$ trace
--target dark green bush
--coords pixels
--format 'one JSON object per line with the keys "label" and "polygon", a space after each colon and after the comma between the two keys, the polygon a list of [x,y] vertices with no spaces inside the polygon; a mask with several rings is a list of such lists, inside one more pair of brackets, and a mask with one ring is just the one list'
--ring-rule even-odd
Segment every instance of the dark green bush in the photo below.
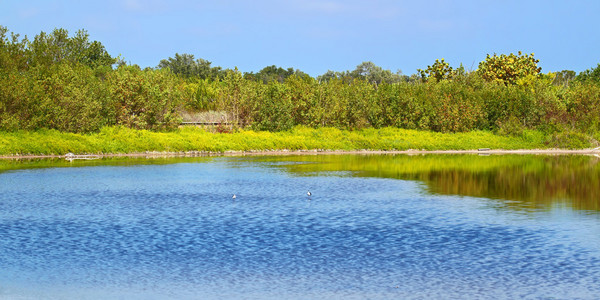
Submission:
{"label": "dark green bush", "polygon": [[[595,142],[593,137],[600,137],[600,84],[595,79],[600,67],[583,72],[576,80],[567,84],[556,84],[553,74],[541,74],[533,55],[488,56],[477,71],[465,73],[464,68],[452,69],[443,59],[424,71],[426,77],[436,78],[424,82],[416,78],[390,73],[371,63],[360,64],[355,71],[331,75],[319,81],[300,72],[291,72],[276,80],[255,80],[237,71],[210,67],[210,62],[202,60],[194,61],[191,56],[178,56],[162,69],[145,69],[120,63],[120,67],[112,68],[115,61],[98,41],[90,42],[84,30],[69,38],[67,30],[58,29],[49,34],[42,33],[30,41],[8,33],[7,29],[0,26],[0,131],[51,129],[72,132],[94,132],[105,126],[120,125],[132,128],[156,130],[174,129],[179,123],[178,111],[182,109],[197,111],[215,110],[234,119],[227,121],[261,130],[278,131],[287,130],[297,125],[351,129],[394,127],[442,132],[461,132],[477,130],[490,130],[505,135],[518,136],[530,130],[538,130],[553,137],[547,142],[554,145],[582,145]],[[186,67],[195,64],[197,69],[185,76]],[[271,67],[264,69],[270,73],[283,71]],[[172,73],[171,68],[181,73],[185,80]]]}
{"label": "dark green bush", "polygon": [[293,119],[292,115],[293,107],[288,87],[276,81],[271,81],[268,85],[264,93],[259,97],[255,103],[255,109],[253,115],[254,122],[252,126],[257,130],[278,131],[290,130],[293,126]]}
{"label": "dark green bush", "polygon": [[111,73],[106,80],[110,90],[111,102],[114,112],[114,119],[112,123],[138,129],[173,129],[179,124],[180,120],[177,113],[177,108],[182,102],[182,92],[179,79],[169,70],[142,70],[134,66],[123,66]]}

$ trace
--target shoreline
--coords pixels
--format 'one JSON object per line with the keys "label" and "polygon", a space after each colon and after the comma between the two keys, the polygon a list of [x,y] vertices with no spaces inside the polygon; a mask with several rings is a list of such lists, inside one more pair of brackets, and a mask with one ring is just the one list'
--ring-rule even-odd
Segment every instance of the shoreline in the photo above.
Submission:
{"label": "shoreline", "polygon": [[574,150],[564,149],[521,149],[515,150],[493,149],[457,150],[393,150],[389,151],[381,150],[280,150],[233,151],[217,152],[197,151],[175,152],[155,152],[118,153],[98,154],[79,154],[53,155],[0,155],[0,159],[12,160],[13,159],[47,159],[62,158],[75,160],[78,159],[94,159],[116,157],[145,157],[149,158],[158,157],[191,157],[214,156],[248,156],[311,155],[358,155],[362,154],[367,155],[414,155],[437,154],[458,154],[501,155],[513,154],[526,155],[593,155],[600,156],[600,147],[590,149],[578,149]]}

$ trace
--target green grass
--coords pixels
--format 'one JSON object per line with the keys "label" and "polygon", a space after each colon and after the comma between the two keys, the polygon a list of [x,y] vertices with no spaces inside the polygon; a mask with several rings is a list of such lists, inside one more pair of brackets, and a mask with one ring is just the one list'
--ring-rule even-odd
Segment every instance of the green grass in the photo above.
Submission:
{"label": "green grass", "polygon": [[[406,150],[410,149],[441,150],[465,150],[482,148],[501,149],[539,149],[551,147],[574,148],[568,144],[548,144],[549,138],[539,131],[526,131],[519,136],[514,137],[497,135],[486,131],[476,131],[464,133],[441,133],[393,128],[367,129],[355,131],[341,130],[333,128],[322,128],[316,129],[299,126],[284,132],[259,132],[248,130],[241,130],[231,133],[212,133],[198,128],[188,127],[169,132],[158,132],[130,129],[123,127],[105,127],[99,133],[79,134],[61,132],[54,130],[0,132],[0,155],[63,155],[70,152],[77,154],[100,154],[141,153],[149,151],[166,152],[197,151],[213,152],[267,150]],[[585,145],[576,144],[580,147]]]}

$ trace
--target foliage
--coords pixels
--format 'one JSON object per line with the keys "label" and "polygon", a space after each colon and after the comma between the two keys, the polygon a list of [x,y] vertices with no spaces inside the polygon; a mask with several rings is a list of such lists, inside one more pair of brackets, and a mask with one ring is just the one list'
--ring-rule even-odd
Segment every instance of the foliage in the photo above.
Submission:
{"label": "foliage", "polygon": [[[79,64],[54,64],[47,69],[41,66],[33,68],[32,75],[36,75],[36,81],[33,87],[36,92],[31,98],[34,102],[36,123],[33,128],[51,128],[71,132],[86,132],[98,130],[102,127],[110,124],[110,112],[111,100],[105,85],[95,76],[91,69]],[[45,75],[46,70],[49,74]]]}
{"label": "foliage", "polygon": [[171,129],[176,127],[180,121],[176,112],[177,108],[182,103],[181,89],[176,78],[170,71],[166,70],[155,71],[151,70],[141,70],[137,67],[133,66],[124,66],[111,73],[107,80],[112,97],[115,114],[114,124],[140,129]]}
{"label": "foliage", "polygon": [[211,67],[212,62],[199,58],[201,59],[194,60],[194,55],[190,54],[181,54],[176,53],[174,58],[170,58],[161,60],[158,66],[159,69],[170,69],[172,72],[185,78],[196,77],[194,78],[215,80],[224,75],[224,71],[219,67]]}
{"label": "foliage", "polygon": [[372,62],[368,61],[369,62],[364,62],[358,65],[354,71],[350,72],[350,76],[355,79],[363,79],[370,83],[378,84],[385,83],[395,83],[403,81],[405,79],[401,76],[401,72],[399,69],[397,73],[393,73],[389,70],[385,70],[381,67],[376,65]]}
{"label": "foliage", "polygon": [[568,100],[565,109],[565,118],[562,123],[566,125],[571,129],[590,134],[594,134],[600,132],[600,85],[596,84],[588,84],[580,82],[572,85],[572,86],[565,95]]}
{"label": "foliage", "polygon": [[267,84],[274,81],[282,83],[288,78],[293,75],[300,76],[308,76],[307,74],[299,70],[295,70],[292,68],[284,69],[275,65],[271,65],[273,66],[268,66],[262,69],[257,73],[250,72],[244,73],[244,79],[257,81],[262,83]]}
{"label": "foliage", "polygon": [[576,78],[576,74],[575,71],[569,70],[562,70],[562,71],[555,73],[555,77],[553,83],[554,84],[556,85],[569,86],[570,82],[571,82]]}
{"label": "foliage", "polygon": [[184,84],[184,89],[186,94],[186,98],[189,99],[185,104],[186,105],[186,109],[194,111],[201,111],[214,110],[216,107],[216,101],[217,97],[218,89],[214,81],[210,81],[209,79],[198,79]]}
{"label": "foliage", "polygon": [[330,70],[327,71],[327,72],[317,77],[318,82],[327,82],[334,79],[341,80],[345,78],[351,78],[350,73],[349,71],[343,72],[338,72]]}
{"label": "foliage", "polygon": [[106,88],[94,74],[90,68],[80,64],[71,64],[65,63],[48,66],[36,66],[30,67],[28,72],[0,72],[0,79],[4,84],[0,85],[0,128],[9,130],[26,129],[53,128],[65,131],[76,132],[84,132],[97,130],[103,126],[110,125],[108,109],[110,100]]}
{"label": "foliage", "polygon": [[234,70],[228,70],[225,76],[218,86],[218,91],[217,110],[222,110],[227,112],[235,117],[234,123],[237,125],[247,124],[251,124],[252,120],[252,112],[255,106],[253,104],[259,96],[261,92],[262,84],[243,79],[243,75],[237,68]]}
{"label": "foliage", "polygon": [[429,80],[431,79],[437,81],[445,80],[450,79],[456,74],[452,67],[442,58],[441,60],[436,59],[434,65],[428,66],[426,70],[417,69],[421,76],[425,80]]}
{"label": "foliage", "polygon": [[293,120],[291,114],[293,109],[290,95],[285,85],[275,82],[268,83],[268,85],[260,95],[254,105],[252,121],[254,121],[252,127],[258,130],[276,131],[289,130],[293,125]]}
{"label": "foliage", "polygon": [[41,33],[31,41],[0,27],[0,130],[11,131],[53,129],[68,132],[87,133],[100,131],[102,127],[121,125],[131,128],[153,130],[173,130],[178,126],[180,114],[195,115],[209,111],[221,112],[228,129],[251,128],[255,130],[286,131],[297,126],[357,131],[390,127],[455,133],[485,130],[516,138],[537,130],[548,136],[546,144],[594,145],[600,137],[600,86],[595,79],[600,66],[582,73],[573,81],[573,71],[541,74],[533,55],[488,55],[475,72],[466,72],[462,66],[454,70],[443,58],[420,72],[426,81],[416,75],[409,77],[383,69],[371,62],[363,62],[351,71],[338,72],[330,71],[315,79],[298,70],[269,66],[255,74],[212,67],[210,62],[185,53],[162,61],[157,69],[129,66],[121,59],[115,68],[116,59],[111,57],[99,42],[90,42],[87,32],[80,30],[71,38],[66,30],[58,29],[49,34]]}
{"label": "foliage", "polygon": [[317,77],[317,80],[321,82],[326,82],[334,79],[341,80],[348,83],[354,80],[365,80],[370,83],[377,84],[387,83],[388,84],[409,81],[408,76],[402,75],[400,69],[395,73],[389,70],[385,70],[381,67],[376,65],[371,61],[367,61],[357,65],[355,69],[351,71],[339,72],[335,72],[330,70],[323,74]]}
{"label": "foliage", "polygon": [[536,65],[540,60],[535,59],[533,53],[529,55],[527,54],[523,55],[520,50],[517,55],[512,53],[508,55],[503,54],[490,56],[489,53],[485,60],[479,63],[478,71],[485,80],[503,83],[507,85],[512,84],[516,84],[518,80],[531,75],[536,76],[541,72],[541,68]]}
{"label": "foliage", "polygon": [[576,79],[579,81],[588,81],[593,82],[600,83],[600,63],[594,68],[592,68],[584,71],[577,75]]}
{"label": "foliage", "polygon": [[8,38],[6,28],[0,26],[0,78],[3,83],[0,87],[0,129],[9,130],[35,130],[44,128],[72,132],[87,132],[96,131],[105,126],[124,124],[135,128],[162,129],[174,128],[179,122],[175,109],[183,102],[184,95],[181,91],[181,84],[170,71],[154,70],[141,71],[139,68],[124,66],[113,71],[112,65],[117,61],[107,53],[102,44],[96,41],[90,42],[86,31],[80,30],[71,38],[65,29],[55,29],[50,35],[42,32],[31,41],[26,39],[19,40],[17,35],[13,34]]}
{"label": "foliage", "polygon": [[15,70],[22,71],[27,68],[28,52],[27,46],[29,42],[26,38],[20,40],[18,34],[12,33],[7,37],[8,31],[7,27],[0,26],[0,72],[5,72],[9,70]]}
{"label": "foliage", "polygon": [[90,42],[88,33],[84,30],[80,30],[76,32],[75,36],[69,37],[67,29],[55,29],[50,35],[43,32],[36,36],[32,42],[28,44],[29,51],[29,63],[32,65],[40,64],[46,66],[64,61],[75,62],[94,68],[101,66],[111,66],[117,60],[109,55],[102,44],[96,41]]}

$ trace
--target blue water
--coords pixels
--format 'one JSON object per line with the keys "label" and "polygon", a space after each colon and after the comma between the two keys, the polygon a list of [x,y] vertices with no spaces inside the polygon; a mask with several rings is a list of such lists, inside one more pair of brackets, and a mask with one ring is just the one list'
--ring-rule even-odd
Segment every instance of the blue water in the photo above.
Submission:
{"label": "blue water", "polygon": [[433,195],[418,181],[353,177],[344,172],[292,175],[270,165],[243,158],[221,157],[174,164],[32,169],[0,173],[0,299],[516,299],[599,299],[600,292],[600,219],[597,213],[558,207],[551,210],[506,210],[494,199]]}

